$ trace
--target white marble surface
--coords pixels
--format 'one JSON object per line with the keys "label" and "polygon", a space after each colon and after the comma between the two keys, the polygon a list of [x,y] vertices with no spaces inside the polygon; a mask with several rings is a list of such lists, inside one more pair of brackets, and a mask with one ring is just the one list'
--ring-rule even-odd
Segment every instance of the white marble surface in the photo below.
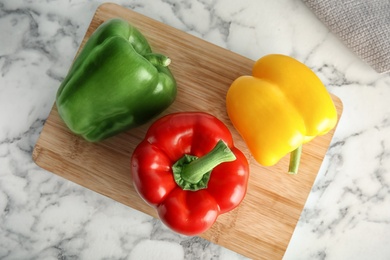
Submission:
{"label": "white marble surface", "polygon": [[[100,1],[76,0],[0,0],[0,259],[236,259],[245,259],[244,257],[199,238],[189,238],[176,235],[165,228],[156,220],[61,178],[36,166],[31,158],[33,148],[54,101],[55,93],[70,64]],[[344,113],[288,248],[284,259],[390,259],[390,105],[390,76],[378,74],[360,60],[323,26],[304,4],[298,0],[195,0],[119,0],[113,1],[155,19],[253,59],[269,53],[283,53],[299,59],[315,70],[331,92],[340,97],[344,104]]]}

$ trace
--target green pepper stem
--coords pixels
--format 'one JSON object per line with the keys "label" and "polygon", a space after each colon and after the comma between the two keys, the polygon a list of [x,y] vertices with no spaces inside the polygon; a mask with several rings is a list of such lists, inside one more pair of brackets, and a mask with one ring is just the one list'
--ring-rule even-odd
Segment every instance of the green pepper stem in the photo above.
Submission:
{"label": "green pepper stem", "polygon": [[299,163],[300,165],[300,160],[302,152],[302,145],[301,145],[293,151],[292,151],[290,155],[289,172],[287,173],[292,174],[296,174],[298,173]]}
{"label": "green pepper stem", "polygon": [[149,62],[155,66],[161,66],[166,67],[170,65],[171,61],[171,59],[164,55],[157,53],[148,53],[143,56],[149,61]]}
{"label": "green pepper stem", "polygon": [[198,158],[194,156],[188,155],[183,156],[179,161],[174,164],[172,168],[174,176],[176,182],[182,189],[189,190],[197,190],[201,189],[206,188],[210,177],[211,172],[214,168],[220,164],[225,162],[234,161],[236,158],[234,154],[226,144],[220,139],[216,145],[210,152],[203,156]]}

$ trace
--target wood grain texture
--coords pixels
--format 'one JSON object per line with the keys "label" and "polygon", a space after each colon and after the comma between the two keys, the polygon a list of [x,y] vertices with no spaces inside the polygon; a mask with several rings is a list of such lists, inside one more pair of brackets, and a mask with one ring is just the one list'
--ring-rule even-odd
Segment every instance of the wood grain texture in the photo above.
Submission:
{"label": "wood grain texture", "polygon": [[[332,138],[334,130],[324,136],[318,137],[304,146],[299,174],[295,176],[286,174],[289,160],[288,156],[272,167],[262,167],[253,160],[245,144],[231,124],[226,113],[225,104],[225,96],[228,88],[234,79],[242,75],[250,74],[254,61],[246,58],[137,13],[114,4],[103,4],[97,9],[80,48],[96,28],[107,19],[119,17],[127,20],[141,31],[148,40],[154,51],[168,55],[172,60],[170,67],[178,82],[178,96],[173,105],[161,115],[181,111],[202,111],[210,113],[222,120],[231,130],[237,147],[242,150],[249,160],[251,172],[247,195],[239,207],[231,212],[221,215],[210,230],[200,236],[204,238],[253,259],[281,259],[285,251]],[[157,217],[155,210],[143,202],[134,190],[130,173],[130,157],[136,146],[145,135],[150,123],[121,134],[99,143],[89,143],[69,132],[59,117],[54,104],[33,152],[33,158],[39,166],[80,185],[111,198],[130,207],[155,217]],[[332,95],[340,117],[342,112],[342,103],[336,96]]]}

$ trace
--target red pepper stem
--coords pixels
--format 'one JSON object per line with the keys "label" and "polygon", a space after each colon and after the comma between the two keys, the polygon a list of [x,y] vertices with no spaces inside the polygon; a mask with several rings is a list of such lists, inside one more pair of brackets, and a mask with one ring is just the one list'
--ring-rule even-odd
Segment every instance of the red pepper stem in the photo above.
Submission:
{"label": "red pepper stem", "polygon": [[210,152],[203,156],[198,158],[190,155],[186,155],[181,158],[178,162],[174,164],[172,168],[174,176],[176,182],[182,189],[195,191],[201,189],[206,188],[209,180],[211,171],[220,164],[225,162],[234,161],[236,158],[234,154],[226,144],[222,140],[221,139],[216,145]]}
{"label": "red pepper stem", "polygon": [[293,151],[291,152],[290,157],[289,172],[287,173],[292,174],[296,174],[298,173],[299,163],[300,165],[300,160],[302,152],[302,145],[301,145]]}

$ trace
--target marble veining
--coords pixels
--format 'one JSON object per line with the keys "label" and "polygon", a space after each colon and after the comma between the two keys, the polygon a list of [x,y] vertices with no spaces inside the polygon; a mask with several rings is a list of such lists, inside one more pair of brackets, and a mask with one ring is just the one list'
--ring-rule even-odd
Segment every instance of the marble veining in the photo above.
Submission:
{"label": "marble veining", "polygon": [[[56,90],[65,76],[93,15],[96,9],[103,1],[73,0],[2,0],[0,7],[0,259],[247,259],[236,253],[197,237],[187,237],[172,233],[157,220],[61,178],[36,166],[31,157],[33,148],[54,102]],[[114,2],[254,60],[268,53],[284,53],[303,61],[316,72],[330,91],[340,97],[344,105],[344,112],[329,149],[285,255],[284,259],[390,259],[390,253],[390,107],[388,101],[390,94],[390,78],[388,74],[379,75],[358,58],[308,10],[300,0],[246,0],[242,1],[228,0],[115,0]]]}

